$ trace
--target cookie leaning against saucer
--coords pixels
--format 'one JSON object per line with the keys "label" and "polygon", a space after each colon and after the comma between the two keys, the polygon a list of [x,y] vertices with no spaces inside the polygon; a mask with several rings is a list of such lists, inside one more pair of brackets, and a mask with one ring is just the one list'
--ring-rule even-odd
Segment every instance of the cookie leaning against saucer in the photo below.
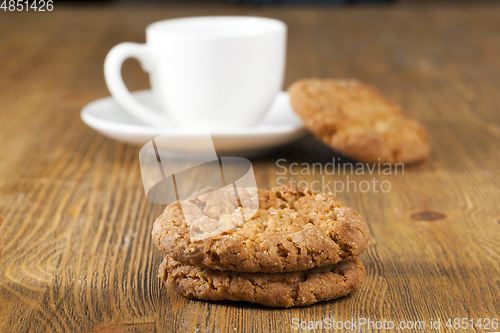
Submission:
{"label": "cookie leaning against saucer", "polygon": [[222,300],[245,301],[262,304],[266,306],[275,307],[307,306],[320,301],[330,300],[344,296],[359,288],[365,277],[365,269],[361,261],[357,258],[350,261],[345,261],[335,264],[298,272],[278,273],[249,273],[225,272],[181,264],[167,256],[160,266],[159,274],[161,278],[169,288],[182,295],[189,298],[205,300]]}
{"label": "cookie leaning against saucer", "polygon": [[[331,194],[321,194],[289,186],[285,186],[268,190],[258,189],[259,208],[256,214],[246,222],[234,228],[203,239],[193,239],[185,222],[180,205],[176,204],[169,205],[154,223],[152,234],[154,243],[165,253],[183,264],[204,267],[226,271],[278,273],[305,270],[316,267],[334,264],[340,261],[353,259],[364,251],[367,245],[370,233],[367,223],[356,211],[343,205]],[[211,202],[198,203],[205,211],[212,206]]]}
{"label": "cookie leaning against saucer", "polygon": [[347,156],[363,162],[376,163],[410,163],[419,161],[427,158],[430,152],[430,139],[425,129],[418,121],[404,117],[399,106],[386,98],[373,87],[354,80],[312,79],[304,79],[296,82],[289,88],[290,101],[293,109],[302,119],[306,127],[326,144]]}

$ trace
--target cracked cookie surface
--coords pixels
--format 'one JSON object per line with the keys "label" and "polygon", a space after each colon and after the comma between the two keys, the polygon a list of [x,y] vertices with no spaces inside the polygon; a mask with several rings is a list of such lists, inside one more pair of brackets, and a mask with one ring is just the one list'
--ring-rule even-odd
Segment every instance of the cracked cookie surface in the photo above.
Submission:
{"label": "cracked cookie surface", "polygon": [[[365,250],[370,234],[368,225],[359,213],[339,202],[331,193],[321,194],[287,185],[269,190],[258,189],[259,209],[253,217],[232,229],[203,239],[193,239],[188,226],[184,220],[182,210],[179,204],[170,204],[154,223],[152,234],[154,242],[163,252],[183,264],[210,268],[223,271],[279,273],[305,270],[355,258]],[[204,204],[206,209],[210,204]]]}
{"label": "cracked cookie surface", "polygon": [[159,275],[167,286],[179,294],[192,299],[246,301],[260,304],[271,307],[282,307],[307,306],[320,301],[326,301],[344,296],[359,288],[365,277],[365,269],[361,261],[357,258],[350,261],[345,261],[335,264],[298,272],[278,273],[255,273],[225,272],[182,264],[172,259],[167,256],[160,266]]}
{"label": "cracked cookie surface", "polygon": [[424,127],[418,121],[405,117],[402,113],[400,106],[386,98],[375,88],[355,80],[311,79],[304,79],[296,82],[288,89],[291,105],[294,110],[301,118],[308,129],[326,144],[345,155],[361,162],[376,163],[413,163],[427,158],[430,152],[430,139]]}

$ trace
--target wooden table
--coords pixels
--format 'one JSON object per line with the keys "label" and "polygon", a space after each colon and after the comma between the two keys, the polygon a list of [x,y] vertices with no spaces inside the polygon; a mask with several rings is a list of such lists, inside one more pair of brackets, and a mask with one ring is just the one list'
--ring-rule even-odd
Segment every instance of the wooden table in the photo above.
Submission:
{"label": "wooden table", "polygon": [[[500,92],[500,6],[493,4],[434,5],[414,6],[402,3],[393,6],[369,7],[245,7],[221,6],[111,7],[65,7],[57,4],[51,13],[0,13],[0,213],[5,221],[0,231],[6,251],[0,262],[0,332],[48,331],[61,332],[295,332],[297,321],[368,319],[402,321],[424,321],[429,332],[431,320],[441,319],[441,331],[456,331],[445,326],[448,318],[500,318]],[[296,79],[315,76],[352,77],[378,86],[383,92],[404,106],[407,114],[426,124],[434,143],[431,157],[422,164],[404,167],[404,174],[375,176],[378,181],[389,181],[392,189],[386,193],[337,192],[338,198],[367,217],[373,236],[362,259],[367,269],[367,278],[361,289],[352,296],[303,308],[271,309],[244,303],[192,301],[168,292],[156,276],[163,254],[152,244],[150,235],[152,223],[165,207],[148,202],[143,192],[138,161],[139,147],[117,142],[98,134],[83,124],[78,113],[86,103],[109,94],[103,79],[103,60],[109,48],[122,41],[143,42],[145,25],[157,20],[175,17],[218,14],[255,15],[279,18],[289,25],[288,57],[285,88]],[[286,159],[288,163],[327,163],[340,156],[310,138],[252,161],[260,187],[270,188],[278,184],[278,159]],[[125,79],[132,90],[148,87],[148,78],[131,59],[124,66]],[[291,175],[294,181],[339,180],[371,181],[374,175]]]}

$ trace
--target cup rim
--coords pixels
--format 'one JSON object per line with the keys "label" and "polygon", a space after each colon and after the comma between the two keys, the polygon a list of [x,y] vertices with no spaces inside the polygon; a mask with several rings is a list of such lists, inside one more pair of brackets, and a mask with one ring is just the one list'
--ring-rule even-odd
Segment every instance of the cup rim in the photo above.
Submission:
{"label": "cup rim", "polygon": [[[286,24],[282,21],[277,19],[257,16],[238,16],[230,15],[222,16],[202,16],[186,17],[170,19],[154,22],[148,25],[146,29],[146,33],[147,37],[160,34],[162,36],[172,39],[205,40],[228,39],[251,37],[281,32],[286,32],[287,28]],[[211,34],[204,30],[195,32],[189,31],[182,31],[183,26],[187,28],[187,25],[196,23],[201,24],[209,24],[216,21],[222,22],[228,24],[234,24],[238,21],[245,22],[249,22],[260,25],[260,29],[249,30],[244,32],[231,29],[223,33]]]}

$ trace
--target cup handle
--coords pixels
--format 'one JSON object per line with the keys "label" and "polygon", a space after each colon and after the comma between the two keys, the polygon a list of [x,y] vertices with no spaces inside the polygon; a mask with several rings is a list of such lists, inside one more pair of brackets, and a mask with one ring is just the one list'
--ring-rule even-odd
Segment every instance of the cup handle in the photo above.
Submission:
{"label": "cup handle", "polygon": [[123,81],[121,73],[121,68],[124,61],[128,58],[135,58],[141,63],[142,69],[149,72],[152,63],[147,45],[128,42],[121,43],[113,47],[107,54],[104,64],[104,73],[107,86],[111,94],[119,105],[132,115],[148,124],[155,127],[168,125],[166,117],[159,112],[147,107],[136,100],[128,90]]}

